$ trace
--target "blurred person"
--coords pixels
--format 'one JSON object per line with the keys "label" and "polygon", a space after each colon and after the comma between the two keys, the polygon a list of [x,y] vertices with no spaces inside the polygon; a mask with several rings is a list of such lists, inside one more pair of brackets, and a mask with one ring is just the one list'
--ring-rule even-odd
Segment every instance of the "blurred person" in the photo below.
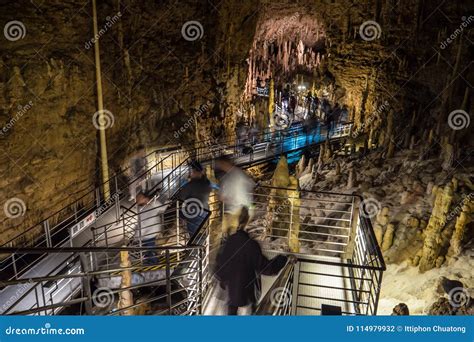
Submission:
{"label": "blurred person", "polygon": [[340,103],[336,103],[334,107],[332,112],[333,122],[333,128],[334,130],[335,126],[339,124],[340,123],[341,115],[341,108],[339,104]]}
{"label": "blurred person", "polygon": [[[146,177],[147,164],[145,147],[142,145],[140,145],[136,153],[131,157],[129,161],[130,165],[130,173],[129,196],[129,201],[135,200],[138,191],[137,190],[141,185],[142,182]],[[143,188],[139,190],[144,190]]]}
{"label": "blurred person", "polygon": [[305,119],[309,117],[311,114],[311,109],[313,101],[313,96],[311,90],[309,90],[305,98]]}
{"label": "blurred person", "polygon": [[[135,240],[138,241],[141,247],[156,247],[156,239],[159,233],[163,231],[164,221],[163,216],[168,207],[168,204],[162,203],[156,198],[142,192],[139,192],[136,197],[136,202],[138,210],[138,221],[135,230]],[[144,264],[156,264],[158,260],[154,251],[151,250],[144,252]]]}
{"label": "blurred person", "polygon": [[220,200],[223,202],[224,212],[222,222],[222,237],[224,238],[236,231],[238,225],[238,221],[242,208],[251,206],[253,197],[252,194],[255,184],[250,177],[233,163],[230,157],[225,155],[216,159],[215,164],[215,173],[220,182],[220,186],[218,195]]}
{"label": "blurred person", "polygon": [[291,94],[289,102],[289,106],[288,111],[291,115],[292,120],[294,120],[296,108],[297,106],[297,96],[296,98],[295,94]]}
{"label": "blurred person", "polygon": [[[184,202],[180,215],[186,222],[187,230],[191,238],[203,222],[205,213],[204,209],[209,210],[209,196],[213,186],[205,174],[203,166],[197,161],[192,161],[190,164],[190,180],[183,186],[178,194],[178,199]],[[190,206],[187,211],[186,205]],[[191,210],[193,205],[195,210]]]}
{"label": "blurred person", "polygon": [[268,275],[276,275],[286,265],[288,258],[285,256],[279,255],[271,260],[267,259],[262,253],[261,247],[258,242],[251,238],[245,228],[249,220],[248,207],[243,207],[238,222],[238,228],[236,232],[229,236],[225,243],[220,248],[216,261],[216,275],[220,282],[221,287],[227,292],[228,315],[237,315],[239,307],[243,307],[251,305],[253,313],[261,292],[261,274]]}
{"label": "blurred person", "polygon": [[341,123],[345,123],[349,121],[349,111],[347,105],[344,104],[341,110],[341,117],[340,119]]}

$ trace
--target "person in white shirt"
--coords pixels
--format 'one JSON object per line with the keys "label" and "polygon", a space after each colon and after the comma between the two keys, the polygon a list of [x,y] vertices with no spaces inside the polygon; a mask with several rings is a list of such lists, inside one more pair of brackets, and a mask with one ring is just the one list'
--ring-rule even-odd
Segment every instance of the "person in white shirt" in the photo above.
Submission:
{"label": "person in white shirt", "polygon": [[[156,247],[156,240],[157,236],[163,229],[163,215],[168,207],[167,203],[164,204],[157,200],[156,197],[151,197],[141,192],[136,197],[136,201],[138,209],[138,219],[135,231],[135,240],[140,242],[142,247]],[[148,251],[144,253],[144,264],[153,264],[157,263],[156,253],[153,251]]]}
{"label": "person in white shirt", "polygon": [[215,168],[216,177],[220,179],[219,198],[223,203],[224,213],[222,223],[222,237],[225,238],[237,230],[239,217],[243,207],[251,208],[253,199],[252,195],[255,184],[249,176],[239,168],[233,164],[232,160],[227,156],[222,156],[216,159]]}

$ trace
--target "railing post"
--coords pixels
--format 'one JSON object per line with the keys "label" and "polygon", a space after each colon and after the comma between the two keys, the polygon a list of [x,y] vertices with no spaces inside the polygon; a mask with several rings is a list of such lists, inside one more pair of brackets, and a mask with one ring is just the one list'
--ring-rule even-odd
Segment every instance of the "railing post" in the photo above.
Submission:
{"label": "railing post", "polygon": [[293,216],[293,202],[294,201],[290,200],[290,219],[288,235],[288,243],[289,247],[291,245],[290,241],[291,241],[292,234]]}
{"label": "railing post", "polygon": [[118,183],[117,174],[114,175],[115,187],[115,194],[117,194],[119,190],[118,185]]}
{"label": "railing post", "polygon": [[199,297],[198,312],[201,316],[202,315],[203,301],[203,256],[202,249],[200,248],[198,249],[199,263],[199,279],[198,277],[199,285]]}
{"label": "railing post", "polygon": [[12,264],[14,272],[15,278],[16,280],[18,277],[18,273],[16,263],[15,253],[14,252],[11,256],[12,260]]}
{"label": "railing post", "polygon": [[[176,201],[176,215],[177,235],[176,240],[177,238],[177,246],[181,245],[180,244],[180,215],[179,217],[180,210],[179,205],[179,201]],[[177,259],[179,262],[180,258],[180,254],[178,250],[177,255]]]}
{"label": "railing post", "polygon": [[115,207],[116,217],[116,221],[118,221],[119,220],[121,215],[120,212],[120,196],[116,196],[118,195],[118,193],[117,191],[114,195]]}
{"label": "railing post", "polygon": [[166,282],[167,300],[168,310],[168,314],[171,315],[172,298],[171,297],[171,281],[170,276],[171,278],[170,265],[170,259],[169,250],[168,248],[165,252],[166,266]]}
{"label": "railing post", "polygon": [[43,223],[44,230],[45,234],[46,244],[47,247],[52,247],[52,243],[50,231],[49,222],[50,221],[46,220]]}
{"label": "railing post", "polygon": [[293,281],[291,301],[291,310],[290,314],[292,315],[296,315],[298,299],[298,289],[299,285],[300,269],[300,261],[297,261],[294,267],[293,272]]}
{"label": "railing post", "polygon": [[90,284],[91,282],[91,278],[89,274],[90,270],[90,269],[86,255],[84,253],[80,253],[79,258],[82,272],[88,274],[86,275],[88,276],[80,278],[82,279],[82,286],[87,298],[87,302],[86,300],[85,305],[86,314],[91,315],[93,306],[92,304],[93,300],[92,297],[92,293]]}

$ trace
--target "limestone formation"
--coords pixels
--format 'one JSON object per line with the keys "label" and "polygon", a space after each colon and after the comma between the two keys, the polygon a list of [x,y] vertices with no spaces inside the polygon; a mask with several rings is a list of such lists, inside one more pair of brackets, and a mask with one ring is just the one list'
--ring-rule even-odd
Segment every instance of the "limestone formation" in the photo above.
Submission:
{"label": "limestone formation", "polygon": [[465,234],[466,236],[467,225],[472,219],[472,214],[474,210],[474,203],[471,196],[464,198],[464,203],[462,206],[462,210],[456,220],[454,231],[451,238],[450,243],[450,249],[447,253],[451,256],[459,255],[462,251],[462,244]]}
{"label": "limestone formation", "polygon": [[355,187],[357,182],[356,175],[354,168],[352,168],[349,170],[349,174],[346,188],[349,189],[351,189]]}
{"label": "limestone formation", "polygon": [[382,245],[381,247],[382,251],[386,251],[392,246],[393,242],[395,228],[394,224],[389,224],[388,223],[387,228],[383,236],[383,240]]}
{"label": "limestone formation", "polygon": [[266,220],[269,224],[266,228],[267,234],[277,237],[287,237],[290,250],[295,252],[299,251],[299,230],[300,224],[299,213],[300,205],[299,198],[298,181],[296,178],[289,175],[288,163],[286,158],[282,156],[278,163],[272,178],[272,186],[279,189],[271,189]]}
{"label": "limestone formation", "polygon": [[446,223],[446,219],[451,203],[453,194],[452,185],[451,183],[446,185],[444,189],[437,191],[435,202],[428,225],[425,232],[425,236],[421,258],[419,263],[421,272],[424,272],[435,267],[439,256],[441,244],[440,237],[443,229]]}
{"label": "limestone formation", "polygon": [[[125,288],[132,286],[132,273],[130,269],[126,269],[121,271],[121,278],[122,276],[121,284],[121,288],[124,289],[119,292],[119,301],[117,306],[119,310],[125,308],[132,306],[134,304],[133,295],[131,291]],[[129,257],[128,251],[120,251],[120,268],[130,268],[131,264]],[[122,315],[134,315],[134,309],[127,309],[122,312]]]}

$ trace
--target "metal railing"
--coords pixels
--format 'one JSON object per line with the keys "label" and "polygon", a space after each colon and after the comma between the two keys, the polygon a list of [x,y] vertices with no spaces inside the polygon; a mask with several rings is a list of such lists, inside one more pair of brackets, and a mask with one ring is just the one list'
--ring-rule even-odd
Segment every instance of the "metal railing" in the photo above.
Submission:
{"label": "metal railing", "polygon": [[[358,195],[311,191],[299,191],[299,195],[288,193],[286,189],[261,186],[259,192],[254,194],[255,204],[253,211],[253,219],[248,228],[252,235],[261,241],[263,250],[270,256],[278,254],[292,254],[298,259],[293,269],[287,266],[259,306],[258,314],[283,315],[306,315],[323,314],[323,307],[328,306],[335,308],[345,315],[376,315],[383,272],[386,268],[384,261],[373,231],[370,220],[361,209],[362,198]],[[281,296],[284,303],[275,303],[275,296],[269,292],[276,288],[286,296]],[[299,248],[298,252],[290,251],[291,242],[294,248]]]}
{"label": "metal railing", "polygon": [[[111,248],[85,247],[81,248],[69,248],[57,251],[51,248],[26,248],[21,252],[30,254],[43,253],[72,254],[68,262],[74,265],[74,270],[66,274],[2,281],[2,286],[31,286],[35,291],[28,291],[29,297],[23,296],[22,300],[23,306],[19,308],[13,307],[2,314],[27,315],[49,315],[61,312],[67,309],[79,314],[110,315],[135,314],[199,314],[201,310],[201,300],[204,290],[202,279],[203,272],[203,246],[172,246],[174,247],[140,248],[129,247]],[[160,262],[144,266],[122,265],[88,272],[88,268],[92,266],[90,261],[98,258],[97,254],[119,255],[124,252],[145,252],[152,251],[160,254]],[[60,288],[65,281],[74,285],[75,291],[57,300],[61,293]],[[123,303],[133,292],[142,294],[136,301]],[[172,256],[178,252],[187,254],[185,260],[178,261]],[[130,276],[130,283],[123,285],[120,279]],[[147,269],[156,268],[152,276],[145,276]],[[55,290],[49,292],[45,285],[54,286]],[[25,306],[27,299],[29,299],[29,306]],[[117,283],[113,278],[120,278]],[[78,309],[77,305],[84,305]]]}
{"label": "metal railing", "polygon": [[[128,168],[120,171],[107,181],[111,192],[109,199],[105,199],[101,191],[103,184],[93,190],[88,192],[81,197],[37,224],[26,229],[16,236],[4,243],[3,247],[14,246],[33,247],[55,247],[60,246],[67,241],[69,232],[75,226],[82,226],[90,224],[115,207],[116,211],[120,210],[120,202],[125,196],[130,185],[142,182],[148,183],[153,189],[167,188],[168,198],[173,190],[181,184],[177,182],[182,180],[187,172],[186,164],[192,158],[205,162],[223,154],[232,154],[239,164],[243,164],[263,161],[283,153],[301,149],[309,145],[320,143],[326,139],[325,126],[319,125],[309,129],[300,124],[284,130],[278,130],[272,131],[267,129],[252,137],[251,141],[242,141],[235,137],[229,138],[221,141],[213,139],[198,142],[193,146],[185,146],[179,150],[175,150],[159,160],[141,174],[130,180],[125,177]],[[335,128],[330,135],[333,140],[349,135],[353,123],[343,123]],[[164,150],[156,150],[147,155],[148,159],[158,159],[151,157],[162,154]],[[62,218],[52,226],[51,221],[58,217]],[[253,147],[250,152],[244,151],[249,145]],[[5,267],[3,262],[0,271]]]}
{"label": "metal railing", "polygon": [[[309,145],[321,142],[324,136],[321,132],[321,126],[316,127],[313,131],[303,133],[303,126],[276,132],[264,132],[260,137],[264,140],[263,144],[256,143],[250,153],[246,153],[243,149],[247,143],[230,146],[225,145],[200,147],[193,149],[192,153],[180,151],[169,155],[147,171],[147,178],[158,174],[161,169],[161,176],[152,189],[159,200],[164,201],[170,199],[179,189],[188,172],[188,163],[191,158],[207,162],[222,154],[232,154],[237,163],[246,164],[268,160],[280,154],[301,149]],[[128,207],[121,205],[122,192],[118,188],[110,201],[96,202],[93,221],[103,214],[109,213],[114,209],[116,221],[89,230],[93,231],[91,239],[95,245],[100,241],[99,234],[106,241],[105,246],[109,245],[111,237],[121,238],[115,242],[130,240],[131,229],[125,229],[133,223],[135,214],[133,210],[134,205]],[[18,279],[34,266],[42,263],[51,268],[45,254],[23,254],[19,249],[16,253],[10,254],[7,259],[2,260],[1,270],[3,274],[8,275],[7,279]],[[47,247],[62,248],[66,246],[73,246],[74,230],[76,226],[64,225],[52,231],[47,223],[43,239],[51,243],[40,242],[34,246],[42,248]],[[51,236],[64,236],[56,243],[52,243]],[[79,243],[83,246],[89,243],[90,239],[81,239]],[[171,170],[164,170],[165,165],[171,166]],[[180,234],[176,233],[176,237],[178,241]],[[346,125],[350,130],[350,124]]]}
{"label": "metal railing", "polygon": [[[150,228],[145,221],[140,227],[140,216],[149,212],[154,213],[161,210],[163,206],[157,206],[129,216],[128,220],[117,221],[111,224],[114,228],[108,231],[109,235],[104,234],[100,226],[94,234],[95,240],[87,247],[77,248],[65,247],[60,249],[48,248],[0,248],[0,253],[27,255],[48,255],[51,262],[56,259],[57,265],[51,272],[49,268],[37,269],[36,275],[11,279],[2,278],[0,286],[5,287],[2,291],[3,299],[10,293],[10,298],[0,310],[2,314],[55,314],[84,303],[87,314],[117,314],[135,312],[146,304],[152,305],[151,312],[155,314],[199,314],[203,293],[208,288],[209,274],[209,228],[207,223],[209,211],[203,209],[201,213],[202,221],[193,237],[186,233],[186,218],[179,216],[179,204],[171,212],[173,220],[164,219],[158,223],[164,228],[155,242],[160,247],[146,247],[141,243],[150,236],[140,233]],[[91,301],[98,303],[104,294],[96,293],[96,299],[91,288],[93,279],[96,287],[107,290],[106,296],[113,297],[125,291],[141,292],[141,302],[112,312],[94,309]],[[120,287],[122,276],[128,270],[133,281],[131,286]],[[125,267],[121,265],[120,251],[127,251],[131,265]],[[116,232],[121,229],[119,244],[113,243]],[[161,286],[165,286],[165,293],[154,294]],[[127,241],[122,239],[124,231],[130,234]],[[129,240],[129,247],[119,246]],[[150,287],[156,287],[156,291],[150,294]],[[159,302],[166,299],[165,307]],[[162,211],[162,216],[166,217],[167,213]],[[179,301],[169,299],[179,297]],[[77,313],[83,310],[75,308]],[[152,304],[160,304],[155,308]],[[142,295],[146,289],[146,296]]]}
{"label": "metal railing", "polygon": [[295,264],[288,262],[280,272],[277,278],[263,298],[262,298],[257,306],[255,313],[257,315],[263,315],[284,316],[292,314],[292,298],[294,279],[294,274]]}

